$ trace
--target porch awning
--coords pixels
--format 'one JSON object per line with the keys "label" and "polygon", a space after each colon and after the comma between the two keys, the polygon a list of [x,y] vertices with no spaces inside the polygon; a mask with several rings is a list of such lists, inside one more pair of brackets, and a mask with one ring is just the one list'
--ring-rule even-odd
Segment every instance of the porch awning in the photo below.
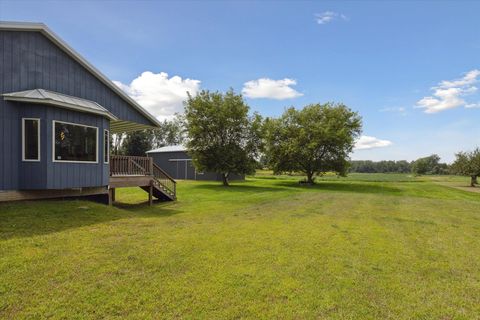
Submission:
{"label": "porch awning", "polygon": [[83,112],[101,115],[111,120],[118,120],[118,118],[96,102],[55,92],[42,89],[34,89],[30,90],[8,93],[3,94],[4,100],[31,103],[53,105],[62,108]]}

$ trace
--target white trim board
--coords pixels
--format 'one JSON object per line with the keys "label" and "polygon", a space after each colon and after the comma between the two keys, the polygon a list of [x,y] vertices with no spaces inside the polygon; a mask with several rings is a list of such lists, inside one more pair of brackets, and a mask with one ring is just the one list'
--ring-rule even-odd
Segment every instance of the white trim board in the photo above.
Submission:
{"label": "white trim board", "polygon": [[[103,155],[104,159],[103,163],[105,164],[109,164],[110,156],[110,133],[108,129],[104,129],[103,142]],[[107,161],[105,161],[105,142],[106,144],[107,146]],[[106,143],[105,141],[105,133],[107,133],[107,141]]]}

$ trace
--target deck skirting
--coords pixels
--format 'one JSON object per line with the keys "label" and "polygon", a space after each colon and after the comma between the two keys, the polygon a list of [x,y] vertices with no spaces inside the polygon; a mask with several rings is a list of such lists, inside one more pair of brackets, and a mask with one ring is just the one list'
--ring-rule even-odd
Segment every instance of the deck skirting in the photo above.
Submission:
{"label": "deck skirting", "polygon": [[64,189],[40,190],[14,190],[0,191],[0,202],[7,201],[29,200],[46,199],[60,198],[67,197],[76,197],[98,195],[104,194],[108,194],[108,190],[106,186],[104,187],[90,187],[86,188]]}

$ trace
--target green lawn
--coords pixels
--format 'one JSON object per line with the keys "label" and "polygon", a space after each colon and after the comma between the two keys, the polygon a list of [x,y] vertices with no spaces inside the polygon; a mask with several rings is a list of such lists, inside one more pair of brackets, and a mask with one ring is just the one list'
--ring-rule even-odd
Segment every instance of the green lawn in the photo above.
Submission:
{"label": "green lawn", "polygon": [[178,202],[145,206],[146,193],[139,189],[117,190],[117,200],[122,201],[113,208],[86,201],[48,201],[0,204],[0,315],[1,319],[38,318],[130,318],[139,319],[178,318],[229,319],[234,318],[269,319],[474,319],[480,316],[480,194],[438,184],[443,179],[419,178],[406,175],[352,175],[347,178],[323,177],[315,187],[299,186],[297,177],[262,175],[227,188],[208,182],[178,182]]}

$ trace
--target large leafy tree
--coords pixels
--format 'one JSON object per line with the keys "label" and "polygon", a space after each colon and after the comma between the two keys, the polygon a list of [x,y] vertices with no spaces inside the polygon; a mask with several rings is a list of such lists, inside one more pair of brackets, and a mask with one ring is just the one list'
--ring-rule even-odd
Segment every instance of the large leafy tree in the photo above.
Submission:
{"label": "large leafy tree", "polygon": [[267,119],[265,123],[266,139],[266,152],[271,166],[276,173],[285,172],[303,172],[307,177],[307,183],[314,184],[314,175],[320,175],[326,172],[335,172],[340,175],[345,175],[348,168],[349,153],[353,150],[355,141],[361,133],[361,117],[343,104],[326,103],[309,105],[300,110],[293,108],[287,109],[281,117],[276,119]]}
{"label": "large leafy tree", "polygon": [[244,101],[241,95],[236,94],[233,90],[223,93],[203,90],[194,97],[189,94],[185,106],[185,124],[188,135],[187,148],[197,170],[215,172],[221,174],[224,186],[228,185],[228,178],[230,174],[248,174],[254,172],[259,150],[261,143],[262,118],[257,114],[249,117],[249,107]]}
{"label": "large leafy tree", "polygon": [[456,158],[454,162],[451,167],[453,173],[461,175],[470,176],[471,180],[470,184],[473,188],[478,182],[478,176],[480,176],[480,148],[476,148],[474,151],[468,152],[460,152],[456,154]]}
{"label": "large leafy tree", "polygon": [[150,130],[143,130],[141,131],[137,131],[126,134],[121,146],[123,154],[133,156],[145,156],[146,151],[151,150],[151,134]]}

